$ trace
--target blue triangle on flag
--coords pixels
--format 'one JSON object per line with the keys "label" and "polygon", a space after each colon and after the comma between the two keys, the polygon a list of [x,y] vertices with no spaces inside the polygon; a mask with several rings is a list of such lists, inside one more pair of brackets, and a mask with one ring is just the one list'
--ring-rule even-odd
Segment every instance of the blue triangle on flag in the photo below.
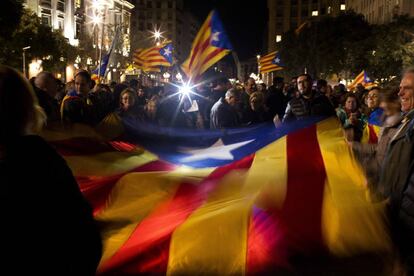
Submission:
{"label": "blue triangle on flag", "polygon": [[222,23],[216,11],[213,11],[213,12],[211,20],[211,35],[210,42],[212,46],[224,49],[232,50],[233,48],[227,35],[225,31]]}

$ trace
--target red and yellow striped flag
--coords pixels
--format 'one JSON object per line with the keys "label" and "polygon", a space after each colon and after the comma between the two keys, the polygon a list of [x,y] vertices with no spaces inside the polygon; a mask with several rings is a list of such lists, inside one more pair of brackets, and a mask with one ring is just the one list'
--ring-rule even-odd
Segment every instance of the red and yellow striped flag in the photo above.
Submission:
{"label": "red and yellow striped flag", "polygon": [[357,86],[359,84],[361,84],[367,89],[371,88],[376,85],[368,76],[365,70],[362,71],[362,72],[358,74],[350,85],[348,85],[347,89],[351,91],[354,90]]}
{"label": "red and yellow striped flag", "polygon": [[160,66],[168,67],[172,66],[173,54],[173,48],[171,42],[167,41],[161,45],[152,47],[145,49],[139,49],[134,52],[133,61],[135,67],[144,71],[149,72],[160,72]]}
{"label": "red and yellow striped flag", "polygon": [[233,49],[216,11],[212,11],[206,19],[193,42],[191,51],[189,56],[183,64],[182,69],[190,79],[196,79],[209,68],[229,53]]}
{"label": "red and yellow striped flag", "polygon": [[[345,141],[338,120],[331,118],[290,133],[245,157],[222,166],[197,169],[162,161],[155,155],[124,141],[107,141],[95,132],[82,129],[72,133],[70,137],[48,133],[47,138],[65,158],[76,177],[84,194],[94,208],[95,216],[102,226],[104,251],[98,271],[98,275],[165,274],[171,275],[194,274],[208,274],[217,275],[269,273],[278,269],[302,269],[291,265],[290,260],[293,256],[319,256],[350,257],[372,252],[389,252],[390,243],[384,220],[384,203],[372,203],[367,200],[364,176]],[[325,273],[328,266],[320,268]]]}
{"label": "red and yellow striped flag", "polygon": [[275,51],[264,56],[259,59],[259,63],[260,73],[268,73],[274,71],[282,70],[281,63],[280,57],[277,51]]}

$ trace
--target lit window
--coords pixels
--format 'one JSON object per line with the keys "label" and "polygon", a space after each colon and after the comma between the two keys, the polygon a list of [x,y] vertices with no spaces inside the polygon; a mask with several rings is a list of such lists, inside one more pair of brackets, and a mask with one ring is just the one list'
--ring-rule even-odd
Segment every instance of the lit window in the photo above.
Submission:
{"label": "lit window", "polygon": [[331,6],[329,6],[327,10],[327,13],[330,14],[331,14],[332,10]]}
{"label": "lit window", "polygon": [[346,10],[346,5],[345,4],[341,4],[340,9],[342,11]]}
{"label": "lit window", "polygon": [[280,35],[276,35],[276,43],[280,42],[282,40],[282,36]]}
{"label": "lit window", "polygon": [[312,16],[318,16],[318,11],[316,10],[314,11],[312,11]]}

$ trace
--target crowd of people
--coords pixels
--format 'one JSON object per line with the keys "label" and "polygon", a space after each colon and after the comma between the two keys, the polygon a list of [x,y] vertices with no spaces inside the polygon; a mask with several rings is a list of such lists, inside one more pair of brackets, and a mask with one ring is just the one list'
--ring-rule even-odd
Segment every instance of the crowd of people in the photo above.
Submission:
{"label": "crowd of people", "polygon": [[[71,263],[55,264],[68,267],[70,271],[91,271],[96,269],[101,251],[99,236],[93,221],[91,211],[76,186],[76,182],[65,162],[39,136],[31,135],[43,124],[63,124],[82,123],[95,126],[112,113],[120,117],[158,125],[178,128],[215,129],[244,127],[267,122],[278,125],[314,116],[337,116],[342,125],[349,145],[364,166],[369,186],[374,198],[388,201],[390,219],[394,242],[399,251],[401,263],[408,276],[414,273],[414,136],[414,69],[405,70],[399,87],[382,88],[376,87],[366,90],[360,83],[354,91],[348,91],[342,83],[331,87],[325,79],[313,80],[309,74],[302,74],[287,81],[280,77],[275,77],[271,86],[256,82],[253,78],[249,78],[242,84],[232,84],[227,78],[220,78],[193,88],[191,92],[181,93],[176,86],[168,84],[164,86],[143,86],[141,80],[133,79],[128,82],[107,84],[95,83],[87,71],[79,71],[70,83],[64,84],[54,78],[53,73],[43,72],[28,82],[16,71],[0,65],[0,166],[2,183],[11,183],[1,192],[2,204],[16,205],[9,196],[20,194],[8,179],[24,183],[26,189],[43,200],[34,211],[40,215],[40,221],[52,229],[58,227],[67,231],[70,237],[63,246],[69,248],[66,254],[71,255],[79,242],[90,244],[90,250],[83,250],[83,256],[66,256]],[[381,126],[377,144],[361,143],[362,135],[369,123]],[[49,221],[51,214],[46,208],[61,208],[60,220]],[[37,177],[43,180],[42,188],[30,189],[30,178]],[[22,206],[27,206],[34,198],[22,196]],[[29,174],[14,174],[23,166]],[[17,213],[12,213],[8,219],[16,223]],[[18,147],[15,141],[24,141],[26,146]],[[50,241],[50,248],[62,252]],[[6,236],[17,235],[4,229]],[[42,156],[42,160],[35,161],[33,156]],[[58,188],[52,182],[62,183]],[[49,257],[53,259],[54,255],[52,251]],[[68,201],[59,201],[62,197]]]}

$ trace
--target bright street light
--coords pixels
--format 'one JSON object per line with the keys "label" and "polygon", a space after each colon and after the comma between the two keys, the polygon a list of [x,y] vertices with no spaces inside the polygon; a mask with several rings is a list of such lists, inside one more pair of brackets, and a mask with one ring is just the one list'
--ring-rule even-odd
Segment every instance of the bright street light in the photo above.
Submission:
{"label": "bright street light", "polygon": [[154,31],[150,33],[152,33],[152,36],[151,37],[153,38],[157,45],[158,46],[160,45],[160,41],[162,37],[163,38],[162,34],[164,33],[159,30],[161,29],[154,29]]}
{"label": "bright street light", "polygon": [[163,76],[165,79],[169,79],[171,75],[167,72],[166,71],[163,75]]}
{"label": "bright street light", "polygon": [[99,25],[102,21],[102,17],[100,15],[94,14],[92,17],[92,21],[93,25]]}
{"label": "bright street light", "polygon": [[176,79],[180,81],[182,80],[182,75],[179,73],[176,74]]}

